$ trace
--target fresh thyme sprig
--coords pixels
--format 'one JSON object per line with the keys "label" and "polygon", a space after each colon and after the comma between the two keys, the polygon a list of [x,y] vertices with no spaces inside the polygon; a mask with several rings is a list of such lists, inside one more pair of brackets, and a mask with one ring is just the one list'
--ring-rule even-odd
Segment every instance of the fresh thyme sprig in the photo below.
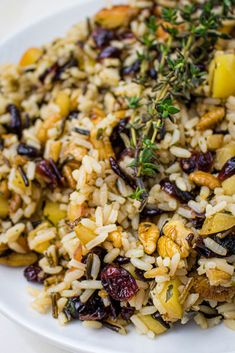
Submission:
{"label": "fresh thyme sprig", "polygon": [[[146,178],[153,177],[158,172],[157,157],[157,137],[167,118],[173,120],[174,115],[180,112],[177,102],[181,100],[188,102],[205,80],[207,66],[211,59],[215,45],[220,38],[227,39],[228,35],[220,31],[224,20],[232,18],[232,9],[235,4],[235,0],[208,0],[201,4],[197,3],[175,8],[163,8],[160,21],[154,16],[150,16],[146,23],[146,32],[140,41],[143,46],[143,52],[137,54],[141,64],[141,69],[138,83],[153,88],[146,104],[139,104],[140,98],[134,97],[128,100],[128,106],[135,110],[129,125],[131,133],[131,145],[134,150],[134,159],[130,166],[134,169],[138,187],[132,197],[142,201],[141,209],[145,206],[148,195],[145,184]],[[155,63],[158,59],[158,77],[156,85],[152,85],[152,80],[147,77],[148,68],[150,63]],[[160,25],[167,34],[168,39],[163,42],[157,39],[156,32]],[[147,108],[143,114],[143,106]]]}

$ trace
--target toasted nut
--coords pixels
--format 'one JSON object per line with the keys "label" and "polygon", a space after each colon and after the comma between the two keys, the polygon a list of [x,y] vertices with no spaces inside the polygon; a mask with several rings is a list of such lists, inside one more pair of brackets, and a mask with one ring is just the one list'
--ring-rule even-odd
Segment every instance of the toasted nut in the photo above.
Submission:
{"label": "toasted nut", "polygon": [[76,190],[76,182],[73,177],[72,175],[72,171],[70,167],[67,165],[66,164],[63,168],[63,174],[65,177],[67,181],[70,188],[74,190],[75,188]]}
{"label": "toasted nut", "polygon": [[41,49],[37,48],[29,48],[23,55],[19,63],[20,66],[24,68],[25,67],[35,64],[38,61],[42,54],[43,53]]}
{"label": "toasted nut", "polygon": [[207,270],[206,274],[209,280],[211,286],[216,286],[226,284],[231,281],[231,275],[221,270],[215,269],[210,269],[208,270]]}
{"label": "toasted nut", "polygon": [[149,222],[141,222],[138,229],[138,236],[140,240],[144,247],[144,251],[148,254],[150,255],[156,250],[158,238],[159,238],[160,234],[158,227],[153,223]]}
{"label": "toasted nut", "polygon": [[59,107],[60,109],[60,113],[61,117],[67,117],[69,115],[70,109],[70,98],[66,92],[62,91],[58,93],[56,97],[55,102]]}
{"label": "toasted nut", "polygon": [[13,193],[13,196],[10,201],[9,205],[9,209],[10,213],[14,213],[21,207],[21,203],[22,201],[20,195],[16,193]]}
{"label": "toasted nut", "polygon": [[234,227],[235,225],[235,216],[225,213],[216,213],[210,217],[205,219],[201,231],[200,229],[200,234],[204,236],[221,232],[225,231]]}
{"label": "toasted nut", "polygon": [[73,255],[73,257],[76,261],[81,262],[83,254],[82,253],[82,247],[81,242],[76,249]]}
{"label": "toasted nut", "polygon": [[225,111],[224,107],[218,107],[206,113],[202,116],[197,126],[197,129],[202,131],[210,128],[213,127],[223,119],[225,115]]}
{"label": "toasted nut", "polygon": [[215,134],[213,135],[209,135],[207,138],[207,144],[208,150],[215,151],[222,146],[223,140],[223,135],[219,134]]}
{"label": "toasted nut", "polygon": [[159,240],[158,241],[157,248],[158,254],[162,257],[168,257],[172,258],[176,253],[180,253],[180,249],[178,245],[172,240],[169,237],[165,236],[161,236]]}
{"label": "toasted nut", "polygon": [[52,141],[49,147],[49,157],[55,162],[57,162],[58,161],[61,149],[62,143],[61,141]]}
{"label": "toasted nut", "polygon": [[206,276],[196,276],[194,278],[193,291],[199,294],[202,299],[205,300],[214,300],[219,302],[230,301],[234,295],[235,293],[235,287],[225,287],[218,285],[220,286],[211,286]]}
{"label": "toasted nut", "polygon": [[0,264],[12,267],[23,267],[28,266],[36,262],[38,258],[36,254],[32,252],[26,254],[22,254],[12,253],[10,255],[2,257],[0,257]]}
{"label": "toasted nut", "polygon": [[40,129],[37,134],[37,136],[40,142],[45,143],[47,139],[48,135],[48,130],[52,128],[57,122],[61,120],[61,118],[60,114],[54,114],[56,115],[52,115],[49,119],[48,117],[43,123]]}
{"label": "toasted nut", "polygon": [[[178,246],[180,251],[179,252],[181,256],[181,258],[184,258],[188,256],[190,247],[189,244],[193,237],[192,231],[188,228],[187,229],[180,219],[175,221],[171,221],[167,223],[166,224],[163,228],[163,232],[165,236],[172,240]],[[177,247],[173,247],[174,251],[175,253],[176,248]],[[169,243],[168,245],[168,253],[169,251]]]}
{"label": "toasted nut", "polygon": [[131,7],[127,5],[118,5],[110,8],[106,8],[99,11],[95,16],[95,22],[102,26],[103,27],[108,29],[112,29],[117,28],[121,26],[127,26],[132,18],[137,15],[138,11],[136,8]]}
{"label": "toasted nut", "polygon": [[122,246],[122,226],[121,228],[120,226],[116,228],[118,229],[110,233],[109,234],[109,235],[107,239],[108,240],[112,242],[115,248],[121,248]]}
{"label": "toasted nut", "polygon": [[145,278],[155,278],[157,276],[163,276],[168,273],[168,269],[165,267],[157,267],[145,272],[144,275]]}
{"label": "toasted nut", "polygon": [[196,184],[200,186],[206,186],[211,189],[213,190],[221,185],[220,182],[217,177],[213,176],[212,174],[201,171],[194,171],[196,172],[192,172],[189,176],[189,179]]}

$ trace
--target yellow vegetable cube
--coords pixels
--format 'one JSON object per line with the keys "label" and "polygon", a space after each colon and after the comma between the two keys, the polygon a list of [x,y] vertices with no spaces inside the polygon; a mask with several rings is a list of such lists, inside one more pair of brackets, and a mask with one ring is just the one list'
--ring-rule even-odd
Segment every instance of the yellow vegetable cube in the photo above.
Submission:
{"label": "yellow vegetable cube", "polygon": [[[28,243],[29,243],[35,238],[38,233],[39,232],[47,229],[50,228],[50,224],[47,222],[43,222],[34,229],[33,230],[29,232],[28,239]],[[50,241],[46,241],[38,245],[34,248],[34,252],[35,251],[39,253],[43,253],[50,245]]]}
{"label": "yellow vegetable cube", "polygon": [[166,281],[160,293],[154,290],[151,293],[154,305],[155,305],[158,310],[163,316],[166,321],[170,321],[172,322],[177,321],[177,320],[182,318],[183,311],[182,306],[179,299],[180,295],[179,291],[180,281],[177,279]]}
{"label": "yellow vegetable cube", "polygon": [[19,63],[20,66],[24,68],[25,67],[35,64],[38,60],[42,54],[42,50],[39,48],[29,48],[23,55]]}
{"label": "yellow vegetable cube", "polygon": [[224,181],[223,180],[222,187],[223,189],[225,194],[231,196],[235,194],[235,175],[233,175],[233,176],[229,178]]}
{"label": "yellow vegetable cube", "polygon": [[3,219],[7,217],[9,212],[9,205],[7,200],[2,196],[0,196],[0,219]]}
{"label": "yellow vegetable cube", "polygon": [[74,229],[77,235],[77,236],[83,245],[85,245],[96,237],[96,234],[90,229],[84,226],[80,223]]}
{"label": "yellow vegetable cube", "polygon": [[160,322],[155,319],[150,315],[138,315],[138,316],[148,328],[150,330],[156,334],[158,335],[163,333],[167,331],[167,328],[160,323]]}
{"label": "yellow vegetable cube", "polygon": [[67,211],[65,210],[61,210],[60,205],[59,203],[54,202],[50,201],[46,201],[46,203],[43,212],[44,216],[55,225],[57,225],[59,221],[67,217]]}
{"label": "yellow vegetable cube", "polygon": [[234,78],[235,68],[235,54],[226,54],[224,53],[215,57],[211,64],[210,69],[211,88],[212,96],[215,98],[226,98],[231,95],[235,94],[235,82]]}
{"label": "yellow vegetable cube", "polygon": [[60,113],[62,117],[67,117],[70,111],[70,99],[67,93],[66,93],[62,91],[58,93],[56,97],[55,102],[59,107],[60,109]]}

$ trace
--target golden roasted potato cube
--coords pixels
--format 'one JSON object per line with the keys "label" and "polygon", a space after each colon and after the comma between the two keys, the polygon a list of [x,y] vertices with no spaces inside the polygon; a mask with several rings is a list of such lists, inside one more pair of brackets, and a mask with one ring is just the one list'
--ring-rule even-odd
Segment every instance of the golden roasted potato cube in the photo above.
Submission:
{"label": "golden roasted potato cube", "polygon": [[231,196],[235,194],[235,175],[233,175],[233,176],[229,178],[222,182],[222,187],[224,191],[224,194],[229,195]]}
{"label": "golden roasted potato cube", "polygon": [[160,232],[158,228],[154,223],[148,222],[141,222],[138,229],[138,236],[140,240],[144,247],[145,252],[150,255],[155,251],[157,246],[157,242],[159,238],[160,234]]}
{"label": "golden roasted potato cube", "polygon": [[61,210],[60,205],[59,203],[47,200],[45,206],[43,210],[43,213],[45,217],[46,218],[55,225],[57,225],[58,224],[60,220],[65,219],[67,215],[67,211],[65,210]]}
{"label": "golden roasted potato cube", "polygon": [[37,253],[31,252],[26,254],[11,253],[11,254],[6,256],[0,257],[0,264],[12,267],[23,267],[31,265],[36,262],[38,258],[36,254]]}
{"label": "golden roasted potato cube", "polygon": [[206,218],[200,231],[201,236],[206,236],[212,234],[222,232],[227,230],[235,226],[235,216],[225,213],[217,213],[212,216],[208,218]]}
{"label": "golden roasted potato cube", "polygon": [[113,6],[110,8],[105,8],[99,11],[95,16],[95,22],[99,24],[101,26],[108,29],[112,29],[117,28],[121,26],[127,26],[133,17],[137,15],[138,13],[138,9],[131,7],[127,5],[115,5],[117,6]]}
{"label": "golden roasted potato cube", "polygon": [[154,289],[151,293],[154,305],[155,305],[158,310],[163,316],[166,321],[171,321],[173,322],[178,320],[182,318],[183,311],[182,306],[179,299],[180,295],[179,290],[180,282],[176,277],[176,279],[165,282],[163,288],[159,293],[155,290]]}
{"label": "golden roasted potato cube", "polygon": [[155,319],[150,315],[144,315],[138,314],[138,316],[141,320],[148,328],[150,330],[156,334],[157,335],[159,335],[167,331],[167,328],[161,324],[161,322]]}
{"label": "golden roasted potato cube", "polygon": [[157,245],[157,249],[158,253],[161,257],[168,257],[172,258],[176,253],[180,253],[180,248],[173,240],[166,236],[161,236],[158,241]]}
{"label": "golden roasted potato cube", "polygon": [[213,134],[215,135],[210,135],[208,136],[206,142],[207,140],[207,146],[210,151],[215,151],[222,146],[223,140],[223,135],[219,134]]}
{"label": "golden roasted potato cube", "polygon": [[235,94],[235,82],[233,78],[233,75],[235,71],[235,54],[231,53],[223,53],[216,56],[213,60],[210,66],[210,86],[213,98],[226,98],[230,96]]}
{"label": "golden roasted potato cube", "polygon": [[80,223],[75,227],[74,231],[75,230],[77,236],[83,245],[85,245],[96,237],[96,234],[90,229],[84,226]]}
{"label": "golden roasted potato cube", "polygon": [[222,169],[222,168],[227,161],[231,158],[235,156],[235,142],[232,142],[228,144],[217,150],[216,155],[215,161],[215,165],[218,170]]}
{"label": "golden roasted potato cube", "polygon": [[42,49],[38,48],[29,48],[23,55],[20,60],[19,65],[23,68],[34,64],[38,61],[41,56],[43,52]]}
{"label": "golden roasted potato cube", "polygon": [[69,95],[65,92],[64,91],[60,91],[57,95],[55,99],[55,103],[59,106],[60,110],[60,113],[62,117],[67,117],[70,111],[70,99]]}
{"label": "golden roasted potato cube", "polygon": [[9,213],[9,205],[8,200],[4,198],[4,197],[0,195],[0,219],[3,219],[7,217]]}

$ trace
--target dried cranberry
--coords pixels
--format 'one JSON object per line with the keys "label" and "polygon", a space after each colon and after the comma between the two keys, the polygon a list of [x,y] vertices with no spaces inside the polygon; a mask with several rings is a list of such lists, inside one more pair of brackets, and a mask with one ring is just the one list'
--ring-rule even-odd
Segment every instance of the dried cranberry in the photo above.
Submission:
{"label": "dried cranberry", "polygon": [[133,307],[129,306],[124,306],[126,307],[121,307],[121,316],[124,320],[128,321],[133,314],[134,314],[135,310]]}
{"label": "dried cranberry", "polygon": [[41,153],[40,152],[38,149],[30,145],[24,144],[26,143],[22,143],[18,145],[17,149],[17,153],[20,155],[25,156],[30,158],[34,158],[39,157]]}
{"label": "dried cranberry", "polygon": [[20,139],[22,135],[22,128],[23,130],[21,115],[20,110],[13,104],[9,104],[7,107],[7,111],[10,115],[11,117],[10,124],[8,128],[8,129],[11,133],[16,134]]}
{"label": "dried cranberry", "polygon": [[136,281],[128,271],[121,267],[114,265],[108,265],[102,270],[101,275],[101,281],[104,288],[113,299],[120,301],[126,301],[130,299],[137,293],[138,287]]}
{"label": "dried cranberry", "polygon": [[134,179],[133,179],[123,171],[123,170],[119,165],[117,161],[114,157],[110,157],[110,165],[115,174],[116,174],[126,182],[126,184],[127,184],[134,189],[136,189],[136,183]]}
{"label": "dried cranberry", "polygon": [[99,296],[95,295],[89,299],[83,306],[79,308],[79,320],[83,321],[88,320],[95,321],[104,319],[108,314],[108,308],[105,307],[103,302],[101,298]]}
{"label": "dried cranberry", "polygon": [[235,156],[231,158],[224,164],[224,165],[218,176],[218,178],[222,181],[223,181],[232,176],[235,174]]}
{"label": "dried cranberry", "polygon": [[202,171],[209,172],[211,169],[213,162],[213,157],[211,153],[211,152],[204,153],[198,152],[194,152],[190,158],[184,158],[180,160],[180,164],[183,171],[188,174],[196,170],[200,170]]}
{"label": "dried cranberry", "polygon": [[111,40],[113,40],[115,36],[114,37],[114,32],[110,30],[104,28],[98,27],[96,27],[92,34],[93,39],[95,43],[98,48],[101,48],[109,44]]}
{"label": "dried cranberry", "polygon": [[105,48],[99,53],[98,58],[99,59],[111,58],[115,58],[119,57],[120,53],[120,50],[119,49],[115,47],[110,46]]}
{"label": "dried cranberry", "polygon": [[39,265],[35,264],[33,265],[31,265],[25,268],[24,273],[25,278],[30,282],[41,283],[45,280],[46,276],[45,274]]}
{"label": "dried cranberry", "polygon": [[162,189],[167,193],[180,201],[188,203],[187,202],[194,199],[194,195],[193,195],[189,192],[183,191],[181,190],[173,183],[167,178],[164,178],[160,183]]}

